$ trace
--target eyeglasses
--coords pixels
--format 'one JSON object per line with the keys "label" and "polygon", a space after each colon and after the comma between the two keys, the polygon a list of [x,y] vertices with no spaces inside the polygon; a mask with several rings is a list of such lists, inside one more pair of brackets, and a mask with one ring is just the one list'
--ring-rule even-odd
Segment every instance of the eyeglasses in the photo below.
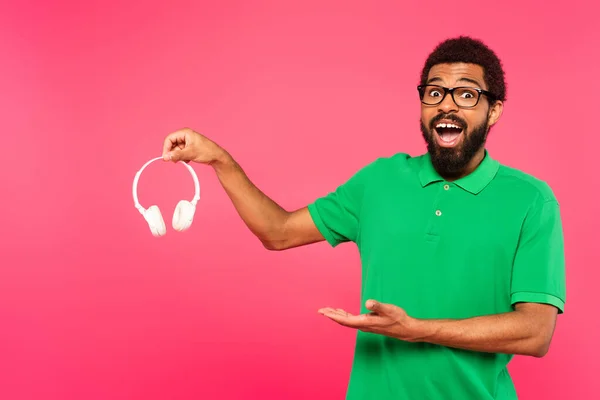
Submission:
{"label": "eyeglasses", "polygon": [[470,108],[475,107],[478,103],[482,94],[487,96],[490,100],[494,100],[497,98],[492,93],[482,89],[471,87],[460,87],[448,88],[436,85],[419,85],[417,88],[419,93],[420,99],[423,104],[430,105],[436,105],[441,103],[449,92],[456,105],[462,108]]}

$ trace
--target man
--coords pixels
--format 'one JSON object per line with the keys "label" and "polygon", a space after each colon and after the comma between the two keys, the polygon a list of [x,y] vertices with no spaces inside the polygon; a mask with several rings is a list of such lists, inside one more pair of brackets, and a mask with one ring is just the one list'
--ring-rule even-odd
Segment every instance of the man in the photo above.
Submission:
{"label": "man", "polygon": [[354,316],[340,309],[324,308],[318,312],[343,326],[357,330],[357,340],[347,399],[517,399],[517,395],[506,366],[514,354],[543,357],[549,349],[557,315],[564,311],[565,281],[562,228],[558,203],[547,183],[493,160],[485,147],[487,133],[502,115],[505,92],[504,74],[499,58],[481,42],[464,36],[438,44],[424,65],[418,92],[421,102],[421,128],[428,152],[415,158],[403,153],[371,162],[333,192],[294,212],[286,211],[260,191],[226,151],[208,138],[186,128],[165,137],[163,156],[166,161],[193,161],[211,165],[242,219],[268,250],[282,250],[326,240],[331,246],[350,241],[357,243],[362,263],[362,314]]}

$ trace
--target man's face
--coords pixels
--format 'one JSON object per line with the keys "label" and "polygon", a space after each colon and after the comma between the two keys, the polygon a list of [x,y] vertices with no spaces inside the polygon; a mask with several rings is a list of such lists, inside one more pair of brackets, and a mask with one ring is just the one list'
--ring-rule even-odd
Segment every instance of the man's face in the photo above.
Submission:
{"label": "man's face", "polygon": [[[483,157],[484,147],[489,129],[500,117],[502,109],[502,102],[493,103],[482,93],[476,106],[470,108],[458,107],[449,92],[440,104],[434,105],[421,104],[421,129],[434,165],[437,171],[444,177],[448,179],[456,179],[469,172],[476,167]],[[448,88],[461,87],[479,88],[484,90],[488,89],[484,80],[484,71],[481,66],[473,64],[455,63],[434,65],[431,69],[428,76],[427,85],[436,85]],[[468,91],[462,93],[454,92],[455,98],[460,102],[459,96],[467,103],[471,95]],[[428,88],[430,97],[443,96],[443,91]]]}

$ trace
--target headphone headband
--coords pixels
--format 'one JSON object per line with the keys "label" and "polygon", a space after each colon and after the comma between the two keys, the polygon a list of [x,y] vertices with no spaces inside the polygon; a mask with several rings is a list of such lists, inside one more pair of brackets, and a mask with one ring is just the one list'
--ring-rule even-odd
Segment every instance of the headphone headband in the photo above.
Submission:
{"label": "headphone headband", "polygon": [[[162,160],[162,157],[158,157],[150,160],[144,164],[136,174],[133,183],[133,187],[132,189],[135,208],[143,214],[145,210],[139,202],[137,194],[137,187],[139,179],[143,170],[151,163],[158,160]],[[194,181],[195,189],[195,195],[191,201],[191,203],[195,206],[197,202],[200,198],[200,187],[198,179],[196,174],[194,170],[191,166],[184,162],[182,163],[189,171]]]}

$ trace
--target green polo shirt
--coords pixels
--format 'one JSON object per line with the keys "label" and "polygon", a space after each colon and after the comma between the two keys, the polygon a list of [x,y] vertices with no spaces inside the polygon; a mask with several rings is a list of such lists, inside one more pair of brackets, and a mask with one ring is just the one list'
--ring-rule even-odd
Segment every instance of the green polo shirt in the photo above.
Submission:
{"label": "green polo shirt", "polygon": [[[365,300],[372,299],[401,306],[411,317],[422,318],[458,319],[509,312],[518,301],[552,304],[562,313],[565,299],[565,272],[562,227],[558,202],[547,184],[523,172],[503,165],[491,158],[486,150],[485,158],[473,173],[454,182],[445,181],[433,168],[428,154],[415,157],[402,153],[376,160],[359,171],[340,187],[307,206],[315,224],[331,246],[350,241],[357,244],[362,266],[361,313],[366,313]],[[513,355],[468,351],[425,343],[408,343],[381,335],[357,331],[355,353],[346,399],[486,400],[504,400],[517,398],[507,366]]]}

